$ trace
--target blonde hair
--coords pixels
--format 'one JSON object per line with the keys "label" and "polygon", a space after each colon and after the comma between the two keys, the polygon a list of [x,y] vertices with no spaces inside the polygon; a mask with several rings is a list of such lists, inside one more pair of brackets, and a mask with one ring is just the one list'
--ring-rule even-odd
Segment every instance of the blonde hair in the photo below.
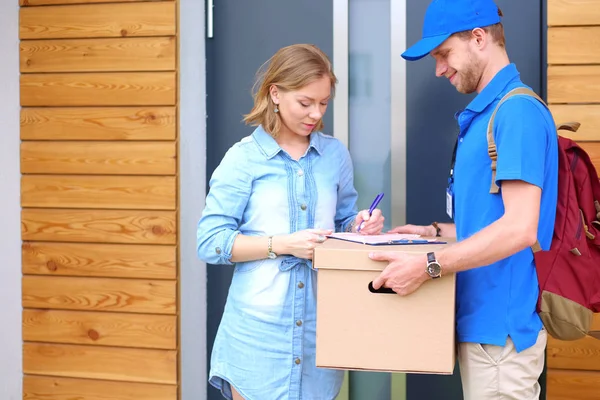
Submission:
{"label": "blonde hair", "polygon": [[[281,118],[279,113],[274,112],[275,105],[272,100],[270,93],[270,86],[275,85],[280,91],[295,91],[325,76],[329,77],[333,96],[337,79],[333,71],[329,58],[317,46],[306,44],[294,44],[280,49],[259,68],[256,81],[253,87],[254,106],[250,112],[244,116],[244,123],[254,126],[262,125],[265,130],[275,138],[281,129]],[[323,127],[323,122],[319,119],[313,131],[320,131]]]}

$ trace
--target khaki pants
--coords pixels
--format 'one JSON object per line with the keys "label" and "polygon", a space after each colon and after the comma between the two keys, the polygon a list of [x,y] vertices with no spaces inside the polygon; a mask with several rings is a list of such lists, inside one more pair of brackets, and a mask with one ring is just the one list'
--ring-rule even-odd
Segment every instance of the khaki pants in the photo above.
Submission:
{"label": "khaki pants", "polygon": [[512,340],[508,338],[505,346],[484,345],[473,343],[458,343],[458,355],[463,391],[465,400],[528,400],[539,399],[541,389],[538,380],[543,370],[547,336],[546,330],[542,330],[539,334],[535,345],[517,354]]}

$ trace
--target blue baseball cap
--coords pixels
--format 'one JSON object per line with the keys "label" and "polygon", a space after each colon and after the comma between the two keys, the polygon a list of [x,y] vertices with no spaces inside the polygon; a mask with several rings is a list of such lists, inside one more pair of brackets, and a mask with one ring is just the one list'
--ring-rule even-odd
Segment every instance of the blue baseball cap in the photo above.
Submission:
{"label": "blue baseball cap", "polygon": [[491,0],[433,0],[426,11],[423,28],[422,39],[406,50],[402,55],[403,58],[410,61],[418,60],[424,57],[441,44],[453,34],[458,32],[471,30],[480,27],[480,28],[495,24],[500,22],[500,17],[497,5]]}

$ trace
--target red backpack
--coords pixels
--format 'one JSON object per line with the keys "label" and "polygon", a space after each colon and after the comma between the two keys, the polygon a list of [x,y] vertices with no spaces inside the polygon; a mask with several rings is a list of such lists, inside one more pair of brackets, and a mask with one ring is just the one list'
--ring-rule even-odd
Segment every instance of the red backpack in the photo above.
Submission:
{"label": "red backpack", "polygon": [[[584,337],[589,331],[594,313],[600,312],[600,181],[596,170],[587,153],[573,141],[559,135],[558,140],[559,163],[558,180],[558,198],[555,225],[550,250],[542,251],[538,241],[532,248],[534,256],[540,291],[537,306],[537,310],[548,333],[555,338],[561,340],[575,340]],[[534,92],[526,88],[517,88],[506,94],[497,105],[488,124],[487,136],[488,140],[488,152],[492,161],[492,185],[489,193],[498,193],[499,189],[495,183],[497,151],[493,136],[493,122],[496,113],[501,104],[509,98],[516,95],[529,95],[546,105]],[[557,130],[577,131],[580,123],[571,123],[558,126]]]}

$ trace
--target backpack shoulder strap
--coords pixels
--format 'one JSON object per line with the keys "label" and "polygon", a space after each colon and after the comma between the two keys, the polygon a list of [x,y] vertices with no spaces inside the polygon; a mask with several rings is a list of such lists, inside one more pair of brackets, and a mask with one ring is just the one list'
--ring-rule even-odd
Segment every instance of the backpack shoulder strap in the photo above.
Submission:
{"label": "backpack shoulder strap", "polygon": [[[487,127],[487,132],[488,154],[492,161],[491,164],[492,173],[490,191],[491,194],[499,193],[499,188],[496,183],[497,148],[494,139],[493,131],[495,115],[502,104],[511,97],[518,95],[527,95],[533,97],[547,107],[546,104],[535,92],[528,88],[524,87],[519,87],[508,92],[499,102],[493,112]],[[535,253],[542,250],[539,241],[536,240],[536,243],[531,248],[534,254]]]}
{"label": "backpack shoulder strap", "polygon": [[492,178],[491,179],[490,193],[493,194],[499,193],[499,188],[496,184],[497,147],[496,146],[493,133],[494,121],[497,111],[502,104],[511,97],[518,95],[527,95],[535,98],[543,104],[546,105],[545,103],[535,92],[528,88],[524,87],[519,87],[508,92],[499,102],[493,112],[488,124],[487,131],[488,154],[491,159]]}

